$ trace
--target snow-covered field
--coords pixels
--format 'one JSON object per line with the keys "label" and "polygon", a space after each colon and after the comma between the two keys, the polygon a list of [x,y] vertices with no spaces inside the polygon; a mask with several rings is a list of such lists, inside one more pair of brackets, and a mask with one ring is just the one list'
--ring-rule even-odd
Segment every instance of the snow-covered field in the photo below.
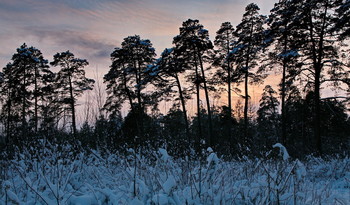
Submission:
{"label": "snow-covered field", "polygon": [[[82,205],[97,204],[350,204],[350,158],[337,158],[326,160],[318,158],[313,158],[303,161],[289,159],[285,149],[279,158],[232,161],[228,162],[220,159],[210,148],[205,152],[202,160],[173,159],[164,149],[156,150],[147,157],[137,154],[131,149],[128,154],[102,153],[96,151],[88,153],[72,154],[65,147],[50,146],[39,150],[30,150],[39,157],[25,151],[14,160],[8,161],[1,161],[1,179],[0,204],[78,204]],[[276,145],[283,151],[283,147]]]}

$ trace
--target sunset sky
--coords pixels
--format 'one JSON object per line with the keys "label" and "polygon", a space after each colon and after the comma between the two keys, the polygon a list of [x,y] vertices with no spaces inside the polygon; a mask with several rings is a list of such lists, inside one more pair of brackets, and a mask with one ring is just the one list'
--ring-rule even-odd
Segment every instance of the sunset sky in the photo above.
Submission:
{"label": "sunset sky", "polygon": [[[199,20],[209,32],[211,39],[213,39],[222,22],[230,21],[233,25],[237,25],[240,21],[246,5],[253,2],[259,5],[262,14],[267,14],[277,0],[257,0],[253,1],[247,0],[172,0],[84,0],[0,0],[0,64],[3,68],[10,60],[12,55],[21,44],[25,43],[41,50],[45,58],[51,61],[54,53],[70,50],[78,57],[87,59],[91,65],[87,68],[88,76],[93,78],[93,71],[97,68],[101,76],[107,72],[111,63],[109,57],[114,47],[118,47],[123,39],[128,36],[137,34],[144,38],[150,39],[156,50],[157,54],[161,53],[164,48],[171,47],[173,37],[178,34],[182,22],[190,18]],[[263,86],[256,90],[257,94],[262,91]]]}

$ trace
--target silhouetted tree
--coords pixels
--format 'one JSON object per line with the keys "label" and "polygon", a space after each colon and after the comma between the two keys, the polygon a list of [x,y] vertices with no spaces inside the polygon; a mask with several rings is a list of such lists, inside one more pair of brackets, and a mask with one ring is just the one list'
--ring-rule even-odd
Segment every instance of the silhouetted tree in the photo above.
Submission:
{"label": "silhouetted tree", "polygon": [[[182,111],[187,140],[188,145],[190,142],[190,138],[189,125],[186,107],[186,100],[190,98],[188,94],[186,89],[183,87],[180,79],[180,75],[185,72],[189,68],[186,68],[187,64],[183,62],[183,60],[179,58],[173,47],[169,49],[165,49],[162,53],[160,58],[156,61],[155,65],[150,67],[148,71],[150,78],[152,78],[152,82],[156,87],[159,94],[159,100],[161,100],[166,96],[165,100],[175,98],[175,100],[179,100],[182,108]],[[176,88],[177,92],[173,90]]]}
{"label": "silhouetted tree", "polygon": [[257,120],[259,128],[260,135],[265,138],[266,142],[267,142],[266,145],[274,141],[277,142],[281,139],[276,138],[278,137],[278,132],[279,116],[278,109],[279,103],[276,97],[277,93],[270,85],[266,85],[263,91],[260,101],[259,108],[257,112],[258,116]]}
{"label": "silhouetted tree", "polygon": [[130,62],[128,54],[125,49],[119,48],[115,48],[111,55],[112,64],[108,73],[104,77],[104,82],[108,84],[106,88],[107,92],[107,99],[104,108],[113,115],[119,112],[124,102],[127,100],[132,110],[135,108],[134,102],[136,95],[133,89],[131,81],[134,75],[132,75],[132,71],[129,67]]}
{"label": "silhouetted tree", "polygon": [[[237,82],[240,78],[237,72],[233,72],[232,64],[231,60],[229,56],[233,45],[236,40],[236,35],[235,37],[234,29],[230,22],[224,22],[216,33],[216,35],[214,43],[216,47],[215,51],[215,55],[213,57],[213,65],[218,68],[216,71],[215,76],[218,78],[217,83],[220,85],[227,85],[228,103],[228,109],[224,109],[224,111],[228,111],[228,122],[231,122],[232,114],[232,96],[231,98],[232,90],[238,92],[241,90],[231,88],[233,82]],[[232,124],[227,122],[228,135],[231,139],[231,134]]]}
{"label": "silhouetted tree", "polygon": [[173,42],[175,45],[176,52],[178,52],[188,65],[195,73],[189,77],[196,87],[197,104],[198,126],[199,129],[197,138],[199,139],[202,135],[200,113],[200,86],[202,83],[204,88],[207,107],[209,122],[209,136],[207,139],[207,144],[210,146],[213,135],[212,129],[213,131],[211,116],[211,110],[209,98],[209,89],[207,85],[206,77],[204,69],[204,65],[203,56],[207,50],[214,48],[209,38],[209,35],[207,30],[200,24],[198,20],[189,19],[183,23],[181,28],[180,26],[180,34],[174,38]]}
{"label": "silhouetted tree", "polygon": [[39,100],[39,96],[43,95],[42,88],[48,83],[46,76],[52,74],[48,69],[48,62],[44,58],[40,50],[33,47],[29,47],[25,44],[23,44],[12,57],[12,62],[8,64],[3,70],[2,81],[2,87],[1,94],[4,101],[2,112],[2,115],[7,119],[5,124],[7,139],[8,142],[12,132],[17,128],[16,124],[21,120],[21,125],[22,137],[29,136],[32,127],[28,125],[28,120],[34,121],[34,131],[37,132],[39,125],[39,113],[40,109]]}
{"label": "silhouetted tree", "polygon": [[56,89],[58,89],[60,93],[63,98],[61,103],[69,105],[71,114],[72,126],[73,136],[76,137],[76,114],[75,110],[77,97],[81,96],[85,90],[92,90],[94,82],[94,80],[89,78],[85,77],[85,71],[83,68],[88,65],[88,61],[84,59],[75,58],[74,54],[68,51],[65,52],[58,53],[53,56],[54,58],[53,62],[49,63],[52,65],[61,67],[60,71],[57,74],[56,81],[57,85]]}
{"label": "silhouetted tree", "polygon": [[270,44],[271,50],[268,56],[269,62],[272,69],[276,69],[276,65],[278,65],[277,69],[281,72],[282,76],[280,85],[281,107],[281,141],[284,145],[286,142],[286,114],[287,116],[285,105],[288,82],[290,84],[295,76],[289,75],[291,70],[297,70],[300,65],[297,60],[299,55],[298,50],[299,46],[298,43],[301,43],[303,38],[302,33],[303,32],[299,32],[300,23],[298,19],[292,17],[302,2],[298,0],[282,0],[275,4],[267,20],[268,21],[269,29],[266,35],[267,40]]}
{"label": "silhouetted tree", "polygon": [[107,92],[108,96],[105,107],[109,112],[115,112],[119,111],[121,105],[128,99],[131,108],[132,116],[138,113],[139,117],[136,120],[136,127],[137,132],[136,136],[143,138],[144,134],[143,127],[144,129],[142,116],[143,118],[145,115],[145,106],[150,105],[153,101],[150,100],[150,93],[143,92],[148,82],[148,77],[146,71],[149,65],[154,63],[155,51],[149,39],[141,39],[138,35],[125,37],[121,48],[116,48],[111,55],[112,63],[110,71],[104,76],[104,79],[107,84]]}
{"label": "silhouetted tree", "polygon": [[335,35],[333,31],[334,23],[336,20],[335,9],[337,9],[337,5],[336,0],[328,0],[324,1],[318,0],[313,0],[309,1],[303,1],[302,5],[294,15],[298,17],[301,27],[299,31],[302,32],[305,37],[300,45],[303,45],[299,48],[303,55],[304,66],[300,73],[306,77],[307,85],[308,86],[313,88],[314,96],[314,115],[313,119],[314,123],[313,133],[317,151],[320,155],[322,152],[321,125],[321,85],[328,82],[332,84],[336,87],[341,88],[341,85],[350,86],[349,76],[350,71],[345,68],[339,59],[339,51],[338,47],[340,43]]}
{"label": "silhouetted tree", "polygon": [[334,30],[340,33],[340,39],[345,39],[350,37],[350,0],[335,0],[337,1],[331,3],[338,5],[339,5],[336,9],[336,22],[334,26]]}
{"label": "silhouetted tree", "polygon": [[261,51],[264,45],[264,31],[263,24],[264,26],[265,17],[259,14],[259,8],[256,4],[252,3],[247,6],[243,15],[242,21],[236,28],[237,41],[234,43],[233,48],[230,54],[232,59],[235,61],[239,70],[242,74],[244,81],[244,91],[245,89],[244,97],[245,101],[244,106],[244,140],[247,144],[248,136],[248,122],[249,124],[248,115],[249,97],[248,86],[249,82],[252,83],[261,83],[264,76],[260,74],[254,72],[253,70],[258,64],[259,57],[258,55]]}

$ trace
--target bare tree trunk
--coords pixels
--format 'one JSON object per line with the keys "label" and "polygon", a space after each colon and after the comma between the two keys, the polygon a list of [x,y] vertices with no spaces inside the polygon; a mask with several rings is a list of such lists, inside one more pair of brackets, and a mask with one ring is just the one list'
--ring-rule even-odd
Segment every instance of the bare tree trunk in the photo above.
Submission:
{"label": "bare tree trunk", "polygon": [[197,152],[200,153],[200,140],[202,136],[201,116],[200,101],[200,77],[198,71],[198,67],[196,59],[195,61],[195,66],[196,82],[196,91],[197,109],[197,113],[198,129],[196,142]]}
{"label": "bare tree trunk", "polygon": [[6,132],[6,142],[7,144],[10,140],[11,136],[11,128],[10,130],[11,126],[10,127],[11,119],[11,105],[12,103],[10,93],[12,91],[9,91],[7,108],[7,117]]}
{"label": "bare tree trunk", "polygon": [[312,17],[311,13],[309,18],[310,24],[310,37],[312,45],[312,57],[314,69],[314,75],[315,79],[314,86],[314,101],[315,105],[314,109],[314,138],[316,142],[316,147],[318,154],[322,155],[322,148],[321,131],[320,133],[321,125],[321,121],[320,119],[321,115],[320,102],[321,104],[320,97],[320,89],[321,83],[320,81],[322,69],[323,66],[322,63],[324,47],[324,39],[325,35],[326,21],[328,9],[328,1],[326,1],[325,10],[324,8],[322,23],[321,31],[320,35],[316,37],[319,38],[318,42],[318,46],[316,46],[316,41],[315,39],[313,30],[314,30]]}
{"label": "bare tree trunk", "polygon": [[315,106],[314,121],[314,134],[316,142],[316,148],[319,154],[321,155],[322,154],[322,150],[321,131],[320,133],[321,125],[320,127],[321,122],[320,117],[321,117],[320,110],[320,69],[317,69],[316,73],[315,71],[315,82],[314,93]]}
{"label": "bare tree trunk", "polygon": [[34,84],[35,88],[34,86],[34,113],[35,129],[35,133],[39,132],[38,131],[38,88],[37,81],[38,75],[38,71],[37,67],[35,67]]}
{"label": "bare tree trunk", "polygon": [[245,96],[244,113],[244,143],[247,143],[248,137],[248,110],[249,102],[248,85],[248,79],[249,75],[248,68],[249,61],[247,60],[246,64],[245,77],[245,84],[244,82],[245,90]]}
{"label": "bare tree trunk", "polygon": [[70,99],[70,104],[72,115],[72,125],[73,135],[76,140],[76,126],[75,109],[75,101],[73,93],[73,88],[72,83],[71,76],[69,76],[69,83]]}
{"label": "bare tree trunk", "polygon": [[22,94],[22,135],[23,139],[22,137],[23,140],[26,134],[26,113],[25,115],[26,107],[26,82],[27,84],[26,79],[26,70],[24,67],[23,77]]}
{"label": "bare tree trunk", "polygon": [[[230,142],[230,146],[232,150],[233,143],[232,134],[231,135],[232,123],[232,105],[231,88],[231,67],[229,58],[227,56],[227,60],[228,78],[227,82],[228,84],[228,105],[229,111],[228,115],[229,119],[228,126],[228,134]],[[227,42],[227,46],[226,50],[227,54],[226,55],[228,56],[230,52],[230,46],[229,35],[227,31],[226,36]]]}
{"label": "bare tree trunk", "polygon": [[208,88],[207,87],[205,75],[204,68],[203,64],[202,59],[199,52],[197,52],[202,75],[204,88],[206,101],[208,114],[209,128],[209,137],[207,139],[207,146],[212,146],[213,133],[212,118],[212,114],[210,104]]}
{"label": "bare tree trunk", "polygon": [[138,62],[137,72],[136,74],[137,92],[138,107],[137,111],[138,115],[137,125],[138,129],[138,134],[141,139],[143,139],[140,141],[143,141],[144,131],[143,117],[144,111],[142,104],[141,93],[141,76],[140,63]]}
{"label": "bare tree trunk", "polygon": [[[283,59],[282,78],[281,87],[282,85],[281,92],[281,119],[282,137],[282,143],[285,147],[286,145],[287,138],[286,133],[286,111],[285,106],[286,88],[286,74],[287,64],[286,59]],[[287,51],[287,37],[288,36],[284,35],[284,51]]]}
{"label": "bare tree trunk", "polygon": [[179,92],[179,95],[182,106],[184,121],[185,123],[186,135],[189,146],[190,144],[190,140],[189,125],[187,117],[187,114],[185,100],[184,98],[182,89],[180,81],[178,76],[176,72],[175,75],[175,77],[177,84]]}

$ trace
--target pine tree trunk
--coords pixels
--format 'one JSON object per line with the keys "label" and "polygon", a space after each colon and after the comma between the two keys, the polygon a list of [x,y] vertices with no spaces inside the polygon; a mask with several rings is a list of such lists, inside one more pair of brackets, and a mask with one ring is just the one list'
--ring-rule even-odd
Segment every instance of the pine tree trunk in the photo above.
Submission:
{"label": "pine tree trunk", "polygon": [[76,140],[76,126],[75,109],[75,101],[73,93],[73,89],[71,76],[69,76],[69,83],[70,99],[70,104],[72,115],[72,125],[73,135]]}
{"label": "pine tree trunk", "polygon": [[250,57],[251,43],[253,36],[253,24],[251,21],[251,26],[249,36],[250,36],[250,40],[248,46],[248,50],[246,54],[245,71],[245,84],[244,82],[245,90],[245,96],[244,115],[244,144],[245,142],[247,146],[248,144],[248,122],[249,124],[248,115],[249,97],[248,87],[249,75],[249,65]]}
{"label": "pine tree trunk", "polygon": [[38,77],[37,66],[35,69],[34,84],[35,88],[34,86],[34,113],[35,129],[35,133],[39,132],[38,131],[38,101],[37,97],[38,93],[37,78]]}
{"label": "pine tree trunk", "polygon": [[200,153],[200,140],[202,136],[201,116],[200,101],[200,77],[199,77],[197,61],[195,59],[195,66],[196,82],[196,91],[197,109],[197,118],[198,124],[197,122],[198,128],[197,137],[196,142],[197,152]]}
{"label": "pine tree trunk", "polygon": [[12,105],[11,96],[11,91],[9,90],[8,100],[7,104],[8,102],[7,109],[7,118],[6,133],[6,143],[8,143],[10,141],[11,135],[10,122],[11,124],[11,103]]}
{"label": "pine tree trunk", "polygon": [[[231,85],[231,68],[229,58],[227,58],[227,62],[228,76],[228,105],[229,111],[228,115],[229,119],[228,126],[228,136],[230,141],[230,145],[232,149],[233,141],[231,132],[232,126],[232,108]],[[229,35],[228,32],[226,38],[228,39],[227,42],[227,53],[226,55],[228,56],[230,52],[230,46]]]}
{"label": "pine tree trunk", "polygon": [[323,65],[322,61],[324,53],[324,41],[326,25],[326,20],[328,11],[329,3],[328,1],[325,1],[325,7],[323,15],[321,32],[319,36],[318,54],[317,65],[315,69],[315,128],[314,128],[316,143],[317,150],[320,155],[322,155],[322,149],[321,128],[321,112],[320,105],[321,107],[320,94],[320,90],[321,84],[320,82]]}
{"label": "pine tree trunk", "polygon": [[318,154],[322,155],[322,149],[321,134],[320,130],[321,128],[320,124],[321,124],[320,116],[321,118],[320,109],[320,69],[316,69],[315,75],[315,79],[314,98],[315,104],[314,123],[314,135],[316,142],[316,147]]}
{"label": "pine tree trunk", "polygon": [[248,64],[249,63],[248,61],[246,62],[245,79],[244,85],[245,89],[245,97],[244,114],[244,143],[247,143],[248,137],[248,110],[249,102],[248,85],[248,77],[249,79]]}
{"label": "pine tree trunk", "polygon": [[190,140],[189,125],[187,117],[187,114],[185,100],[184,98],[182,89],[180,81],[178,76],[176,72],[175,75],[175,77],[177,84],[179,92],[179,95],[182,106],[184,121],[185,123],[186,135],[189,146],[190,144]]}
{"label": "pine tree trunk", "polygon": [[[130,106],[132,111],[134,111],[134,106],[131,95],[130,91],[127,86],[126,76],[125,72],[123,72],[124,80],[123,78],[123,83],[125,91],[126,91]],[[123,70],[125,70],[125,66],[123,64]]]}
{"label": "pine tree trunk", "polygon": [[209,94],[206,82],[205,74],[202,59],[199,52],[197,52],[202,75],[204,88],[206,101],[208,114],[209,128],[209,136],[207,140],[207,146],[212,146],[213,132],[212,120],[212,116],[210,104]]}
{"label": "pine tree trunk", "polygon": [[21,139],[24,139],[26,132],[26,120],[25,116],[26,117],[25,113],[26,107],[26,70],[24,67],[23,76],[22,95],[22,136],[23,138]]}
{"label": "pine tree trunk", "polygon": [[138,109],[137,114],[138,112],[138,134],[141,139],[142,139],[141,141],[142,143],[144,133],[143,120],[143,116],[144,112],[143,107],[141,103],[142,103],[141,94],[141,75],[140,64],[138,61],[137,73],[136,73],[137,91]]}
{"label": "pine tree trunk", "polygon": [[[310,37],[312,45],[312,55],[314,70],[315,81],[314,84],[314,101],[315,105],[314,110],[315,108],[314,117],[314,138],[316,142],[316,147],[318,154],[322,155],[322,148],[321,131],[320,133],[321,125],[321,121],[320,116],[321,118],[320,99],[320,90],[321,84],[320,79],[323,65],[322,64],[324,48],[324,41],[326,25],[326,21],[328,10],[328,1],[325,1],[325,7],[324,11],[322,15],[323,16],[321,29],[320,34],[315,37],[313,31],[314,29],[312,16],[311,13],[309,18],[310,24]],[[314,40],[318,38],[318,46],[316,46],[316,40]]]}
{"label": "pine tree trunk", "polygon": [[[282,143],[285,147],[286,145],[287,138],[286,133],[286,111],[285,106],[286,88],[286,78],[287,60],[285,59],[283,59],[282,78],[281,87],[282,85],[281,92],[281,120],[282,138]],[[288,51],[287,50],[287,36],[285,35],[283,36],[284,40],[284,52]]]}
{"label": "pine tree trunk", "polygon": [[283,65],[282,78],[281,87],[282,85],[281,93],[281,119],[282,137],[282,143],[285,147],[286,145],[286,114],[285,106],[286,88],[285,82],[286,80],[286,63],[284,60]]}

